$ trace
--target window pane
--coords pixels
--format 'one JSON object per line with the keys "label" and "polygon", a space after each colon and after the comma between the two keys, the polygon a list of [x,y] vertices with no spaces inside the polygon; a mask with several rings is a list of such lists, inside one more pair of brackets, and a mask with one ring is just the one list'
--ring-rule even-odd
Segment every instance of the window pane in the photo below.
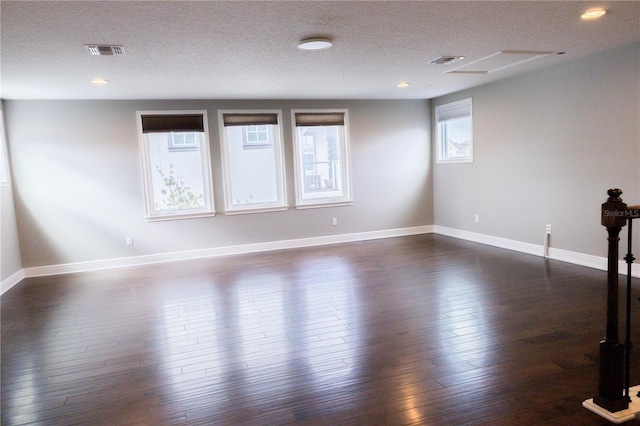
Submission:
{"label": "window pane", "polygon": [[[205,195],[208,191],[203,177],[204,173],[200,143],[196,144],[196,150],[180,151],[171,150],[169,142],[172,137],[172,133],[150,133],[146,135],[148,141],[151,171],[150,169],[153,194],[153,213],[163,213],[194,209],[205,209],[208,205]],[[184,145],[184,136],[173,140]]]}
{"label": "window pane", "polygon": [[470,141],[471,121],[469,117],[464,117],[466,118],[454,119],[441,123],[445,143],[446,155],[449,158],[467,158],[471,155],[470,146]]}
{"label": "window pane", "polygon": [[298,137],[302,142],[300,150],[303,154],[301,159],[304,172],[304,180],[302,184],[302,199],[307,200],[330,196],[341,196],[343,183],[341,159],[341,128],[337,126],[317,126],[313,127],[298,127]]}
{"label": "window pane", "polygon": [[198,141],[197,140],[198,134],[194,132],[195,133],[189,133],[183,134],[184,136],[185,144],[188,145],[194,145],[194,146],[198,145]]}
{"label": "window pane", "polygon": [[230,212],[236,211],[257,210],[284,207],[286,204],[284,192],[284,175],[282,163],[282,154],[279,124],[258,125],[252,124],[227,126],[222,128],[222,146],[223,160],[225,164],[225,190],[226,210]]}

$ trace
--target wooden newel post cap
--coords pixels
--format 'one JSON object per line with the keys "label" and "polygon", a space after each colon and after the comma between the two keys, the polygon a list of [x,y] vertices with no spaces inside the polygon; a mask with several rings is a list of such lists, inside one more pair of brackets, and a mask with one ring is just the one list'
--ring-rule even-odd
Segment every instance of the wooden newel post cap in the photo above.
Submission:
{"label": "wooden newel post cap", "polygon": [[627,206],[620,197],[623,192],[617,188],[613,188],[606,191],[609,196],[606,202],[602,204],[601,217],[601,224],[608,228],[621,228],[626,225],[627,217]]}

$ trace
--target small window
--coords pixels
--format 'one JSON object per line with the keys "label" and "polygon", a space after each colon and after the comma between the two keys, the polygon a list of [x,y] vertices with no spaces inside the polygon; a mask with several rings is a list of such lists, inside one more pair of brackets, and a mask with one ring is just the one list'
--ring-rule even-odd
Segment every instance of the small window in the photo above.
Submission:
{"label": "small window", "polygon": [[349,150],[347,133],[347,110],[293,110],[292,115],[295,139],[294,146],[296,181],[296,204],[298,208],[313,207],[320,207],[326,205],[351,204],[351,195],[349,173]]}
{"label": "small window", "polygon": [[472,99],[466,99],[456,102],[437,106],[435,111],[437,127],[436,131],[437,151],[437,163],[454,163],[473,162],[472,111]]}
{"label": "small window", "polygon": [[199,150],[199,134],[196,132],[170,132],[169,150],[176,151],[180,150],[182,151],[189,150]]}
{"label": "small window", "polygon": [[286,198],[281,129],[281,110],[255,111],[219,110],[219,115],[225,198],[225,210],[228,214],[286,210]]}
{"label": "small window", "polygon": [[4,123],[3,112],[4,111],[0,110],[0,186],[9,186],[9,171],[7,150],[5,132],[4,127]]}
{"label": "small window", "polygon": [[248,125],[244,127],[244,135],[243,146],[245,149],[260,148],[269,148],[272,143],[272,139],[270,136],[271,132],[268,125]]}
{"label": "small window", "polygon": [[138,113],[138,120],[142,158],[146,216],[148,220],[161,220],[208,216],[214,214],[209,147],[207,128],[206,111],[146,111]]}

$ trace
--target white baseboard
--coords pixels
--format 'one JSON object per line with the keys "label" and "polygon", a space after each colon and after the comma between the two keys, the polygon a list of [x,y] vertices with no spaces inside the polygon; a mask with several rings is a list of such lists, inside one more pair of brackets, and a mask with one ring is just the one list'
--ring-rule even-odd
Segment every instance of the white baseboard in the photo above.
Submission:
{"label": "white baseboard", "polygon": [[[461,230],[439,226],[434,226],[434,233],[475,242],[543,257],[545,248],[543,245],[539,245],[482,234]],[[600,270],[607,270],[607,258],[550,247],[548,249],[547,258],[574,264]],[[627,275],[627,264],[623,261],[619,261],[618,267],[620,275]],[[640,264],[632,264],[631,276],[636,277],[640,277]]]}
{"label": "white baseboard", "polygon": [[[122,258],[25,268],[15,273],[1,282],[0,295],[4,293],[18,283],[24,278],[64,274],[175,261],[268,251],[360,241],[430,233],[434,233],[542,257],[544,253],[544,246],[483,234],[434,225],[427,225],[414,227],[317,237],[214,248]],[[547,258],[601,270],[607,270],[607,258],[549,247]],[[640,264],[632,264],[632,276],[640,278]],[[627,268],[626,263],[619,261],[619,273],[626,276]]]}
{"label": "white baseboard", "polygon": [[23,268],[20,272],[21,276],[17,281],[6,280],[2,282],[2,294],[23,278],[64,274],[158,263],[194,259],[286,249],[333,244],[395,237],[422,234],[433,233],[433,225],[422,226],[356,233],[296,239],[214,248],[167,253],[83,262]]}
{"label": "white baseboard", "polygon": [[5,279],[0,283],[0,295],[4,293],[11,288],[17,284],[25,277],[23,268]]}
{"label": "white baseboard", "polygon": [[[607,258],[603,257],[590,255],[549,247],[548,253],[548,257],[552,259],[601,270],[607,270]],[[621,271],[626,272],[626,264],[620,261],[619,270]]]}
{"label": "white baseboard", "polygon": [[434,233],[484,244],[538,256],[543,256],[543,246],[498,237],[445,227],[439,226],[434,226]]}

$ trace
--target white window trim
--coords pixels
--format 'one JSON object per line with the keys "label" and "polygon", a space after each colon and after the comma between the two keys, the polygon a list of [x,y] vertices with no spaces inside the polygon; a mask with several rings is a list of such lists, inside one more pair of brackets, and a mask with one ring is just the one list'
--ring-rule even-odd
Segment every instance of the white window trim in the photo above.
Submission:
{"label": "white window trim", "polygon": [[[331,207],[344,206],[349,206],[353,204],[352,193],[350,151],[349,110],[346,108],[334,108],[332,109],[291,109],[291,115],[292,135],[294,159],[294,164],[296,205],[296,209],[307,209]],[[344,193],[343,197],[332,197],[330,196],[318,197],[317,201],[303,201],[303,190],[301,186],[301,178],[303,172],[299,163],[301,153],[298,147],[298,136],[295,115],[297,113],[344,113],[343,138],[341,146],[342,150],[343,174],[343,180],[345,184]]]}
{"label": "white window trim", "polygon": [[[142,181],[144,200],[144,212],[146,221],[150,222],[187,219],[207,217],[215,216],[214,185],[212,173],[210,149],[210,141],[208,129],[207,110],[145,110],[136,112],[137,123],[140,151],[140,158],[142,174]],[[203,158],[202,166],[204,175],[206,175],[209,182],[209,187],[206,195],[210,198],[210,209],[205,211],[200,210],[189,213],[188,211],[183,211],[179,213],[153,214],[153,194],[149,194],[149,190],[152,186],[152,177],[153,169],[150,164],[150,157],[149,148],[142,130],[142,115],[179,115],[181,114],[202,114],[203,118],[204,134],[204,143],[201,144],[201,154]]]}
{"label": "white window trim", "polygon": [[[472,98],[467,98],[461,100],[436,106],[435,111],[436,143],[436,162],[439,164],[467,163],[473,163],[474,159],[473,138],[473,113]],[[454,109],[463,108],[461,107],[469,108],[470,126],[470,135],[469,148],[470,152],[469,157],[459,158],[448,158],[443,151],[445,148],[441,139],[439,114]]]}
{"label": "white window trim", "polygon": [[[282,120],[282,110],[270,109],[226,109],[222,110],[218,110],[218,117],[223,178],[223,190],[225,205],[225,215],[237,215],[259,213],[283,211],[288,210],[286,178],[286,169],[284,155],[284,140]],[[282,198],[281,202],[277,204],[269,203],[256,203],[249,206],[237,207],[233,207],[230,177],[230,165],[228,160],[227,137],[227,133],[224,124],[224,114],[277,114],[278,124],[276,132],[279,139],[279,145],[270,140],[269,147],[273,146],[276,151],[277,160],[280,164],[281,172],[279,183],[282,189]],[[243,147],[260,148],[266,144],[244,144]]]}

